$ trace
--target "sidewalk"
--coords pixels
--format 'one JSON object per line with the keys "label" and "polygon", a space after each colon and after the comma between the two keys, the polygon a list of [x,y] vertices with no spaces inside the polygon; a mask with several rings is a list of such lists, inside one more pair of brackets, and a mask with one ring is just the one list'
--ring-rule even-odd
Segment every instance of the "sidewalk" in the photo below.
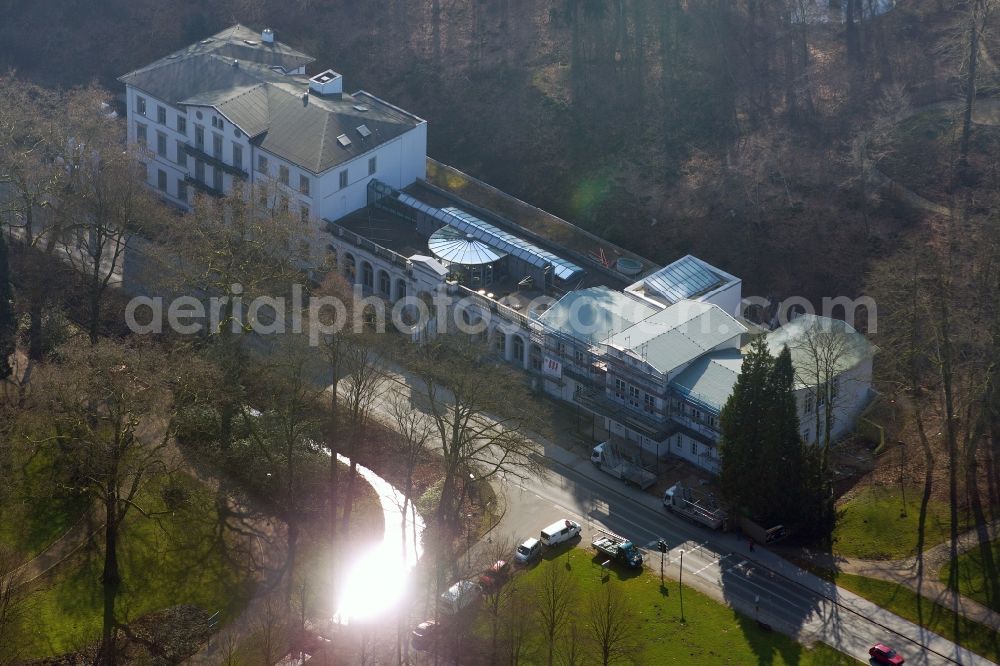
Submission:
{"label": "sidewalk", "polygon": [[[1000,614],[978,602],[962,595],[941,582],[938,576],[941,569],[948,564],[950,557],[950,542],[946,541],[925,550],[923,554],[924,565],[921,578],[917,578],[918,561],[916,556],[898,560],[871,560],[843,557],[828,553],[804,552],[804,558],[826,569],[888,581],[901,585],[929,600],[950,609],[957,609],[958,613],[968,619],[1000,632]],[[975,528],[960,534],[958,541],[958,553],[962,554],[979,547],[979,533]],[[1000,533],[1000,521],[995,521],[986,527],[990,540],[996,539]]]}

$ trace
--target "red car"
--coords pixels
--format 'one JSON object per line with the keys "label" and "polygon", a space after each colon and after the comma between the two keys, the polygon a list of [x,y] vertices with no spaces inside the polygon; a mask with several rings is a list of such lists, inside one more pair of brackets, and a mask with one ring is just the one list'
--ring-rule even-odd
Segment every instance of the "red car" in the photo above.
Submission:
{"label": "red car", "polygon": [[509,563],[503,560],[499,560],[492,565],[488,570],[481,575],[479,581],[481,586],[485,589],[490,590],[498,588],[504,584],[509,577],[511,568]]}
{"label": "red car", "polygon": [[905,663],[905,659],[894,650],[886,645],[880,643],[873,646],[869,649],[869,654],[874,661],[879,664],[884,664],[888,666],[900,666]]}

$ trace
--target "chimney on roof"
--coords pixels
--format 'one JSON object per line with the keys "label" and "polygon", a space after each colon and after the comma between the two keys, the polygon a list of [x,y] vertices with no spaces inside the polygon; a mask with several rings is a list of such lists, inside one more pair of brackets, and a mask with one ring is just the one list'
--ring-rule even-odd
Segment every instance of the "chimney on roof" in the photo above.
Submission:
{"label": "chimney on roof", "polygon": [[309,79],[309,87],[311,91],[322,96],[335,96],[340,97],[343,92],[343,83],[342,76],[329,68]]}
{"label": "chimney on roof", "polygon": [[264,43],[274,43],[274,31],[270,28],[264,28],[261,34],[261,41]]}

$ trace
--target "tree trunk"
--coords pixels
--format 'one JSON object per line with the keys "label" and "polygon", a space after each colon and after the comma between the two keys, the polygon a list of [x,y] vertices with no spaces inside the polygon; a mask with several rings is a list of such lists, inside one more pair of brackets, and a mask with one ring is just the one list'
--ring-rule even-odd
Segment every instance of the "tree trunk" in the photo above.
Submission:
{"label": "tree trunk", "polygon": [[115,603],[121,581],[117,557],[118,523],[119,514],[117,497],[112,494],[105,502],[106,517],[105,532],[105,554],[103,571],[101,579],[103,595],[103,619],[102,640],[98,657],[98,665],[103,666],[115,666],[117,662]]}
{"label": "tree trunk", "polygon": [[962,172],[967,168],[967,159],[972,128],[972,120],[976,95],[976,80],[978,64],[979,38],[977,15],[982,0],[973,0],[970,5],[969,26],[969,42],[968,67],[965,90],[965,99],[960,149],[959,167]]}

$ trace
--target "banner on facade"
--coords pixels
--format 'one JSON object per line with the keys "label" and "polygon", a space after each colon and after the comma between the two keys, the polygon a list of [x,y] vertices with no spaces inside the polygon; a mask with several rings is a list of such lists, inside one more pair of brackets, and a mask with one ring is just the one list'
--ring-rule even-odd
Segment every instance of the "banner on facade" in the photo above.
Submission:
{"label": "banner on facade", "polygon": [[554,358],[546,356],[543,361],[543,374],[557,378],[561,378],[561,362]]}

